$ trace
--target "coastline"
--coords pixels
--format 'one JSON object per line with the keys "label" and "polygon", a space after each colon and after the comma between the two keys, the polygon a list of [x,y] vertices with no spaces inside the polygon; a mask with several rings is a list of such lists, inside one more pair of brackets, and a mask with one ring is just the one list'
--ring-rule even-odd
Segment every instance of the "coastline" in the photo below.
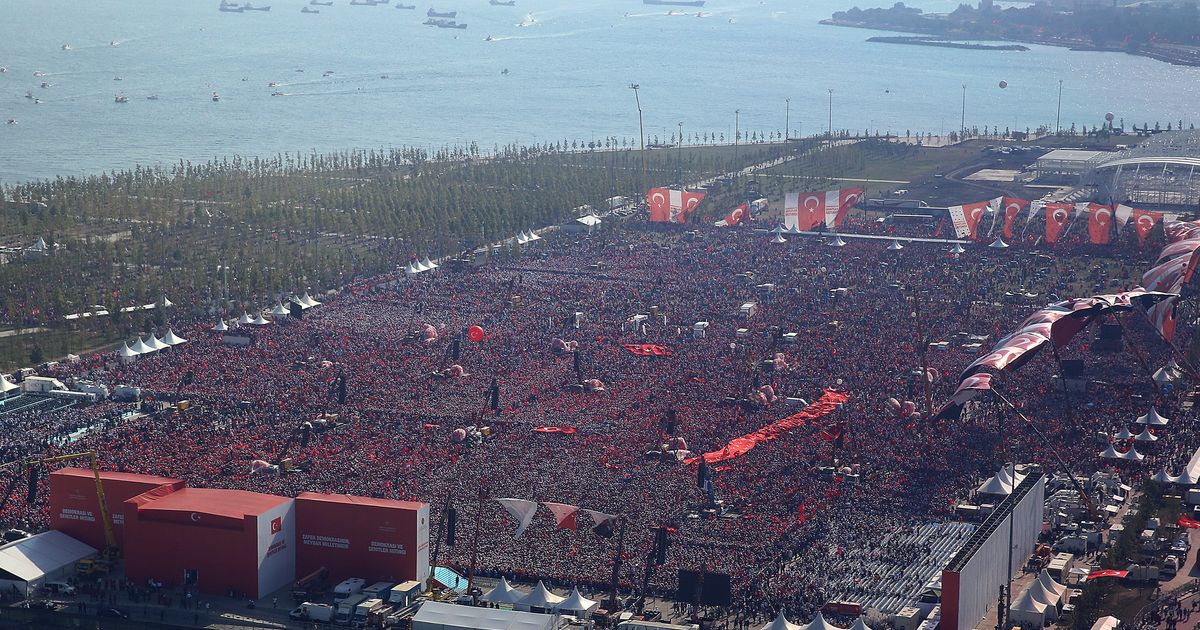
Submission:
{"label": "coastline", "polygon": [[1014,52],[1021,52],[1031,50],[1026,46],[1019,44],[980,44],[961,42],[934,36],[922,36],[882,36],[870,37],[866,41],[870,43],[881,43],[949,48],[972,50]]}
{"label": "coastline", "polygon": [[[981,38],[977,36],[972,39],[978,39],[1060,47],[1074,51],[1089,52],[1119,52],[1134,56],[1145,57],[1173,65],[1189,67],[1200,67],[1200,49],[1188,49],[1175,46],[1161,46],[1156,49],[1145,49],[1131,50],[1115,46],[1104,46],[1079,40],[1050,37],[1038,38],[1017,38],[994,34]],[[959,34],[952,32],[941,33],[931,30],[919,31],[909,26],[902,26],[880,23],[873,23],[831,18],[818,21],[822,25],[901,33],[912,35],[953,39]]]}

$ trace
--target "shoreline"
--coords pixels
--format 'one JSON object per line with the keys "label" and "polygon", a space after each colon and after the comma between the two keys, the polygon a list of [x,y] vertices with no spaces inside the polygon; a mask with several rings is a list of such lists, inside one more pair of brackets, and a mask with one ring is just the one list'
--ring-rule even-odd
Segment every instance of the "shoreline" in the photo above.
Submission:
{"label": "shoreline", "polygon": [[1027,46],[1016,44],[975,44],[950,40],[935,36],[925,36],[882,36],[870,37],[866,41],[870,43],[881,43],[949,48],[972,50],[1009,52],[1021,52],[1030,50]]}
{"label": "shoreline", "polygon": [[[1200,67],[1200,49],[1192,50],[1182,49],[1140,50],[1130,50],[1118,47],[1098,45],[1078,40],[1047,38],[1017,38],[994,34],[979,39],[984,40],[1051,46],[1082,52],[1116,52],[1138,57],[1143,57],[1178,66],[1189,67]],[[921,32],[909,26],[870,23],[831,18],[819,20],[819,25],[851,28],[908,34],[914,37],[931,37],[953,39],[954,33]]]}

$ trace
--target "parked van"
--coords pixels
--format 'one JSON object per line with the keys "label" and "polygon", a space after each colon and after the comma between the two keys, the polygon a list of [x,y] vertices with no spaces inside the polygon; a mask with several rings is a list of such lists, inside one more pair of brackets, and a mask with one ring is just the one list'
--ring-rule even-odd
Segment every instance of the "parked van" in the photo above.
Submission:
{"label": "parked van", "polygon": [[308,602],[305,602],[289,613],[290,618],[301,620],[308,620],[322,622],[328,622],[333,619],[335,610],[332,605]]}
{"label": "parked van", "polygon": [[362,593],[370,598],[378,598],[386,600],[390,589],[397,584],[393,582],[376,582],[362,589]]}
{"label": "parked van", "polygon": [[390,589],[387,600],[387,602],[401,608],[412,605],[415,601],[417,596],[422,592],[422,583],[417,581],[406,581]]}
{"label": "parked van", "polygon": [[338,584],[333,590],[334,600],[334,604],[339,604],[349,596],[361,593],[365,584],[365,580],[361,578],[349,578]]}
{"label": "parked van", "polygon": [[360,603],[356,606],[351,625],[356,628],[362,628],[366,626],[368,619],[373,612],[383,609],[385,605],[383,601],[377,598],[367,599]]}
{"label": "parked van", "polygon": [[340,602],[337,606],[333,621],[337,625],[350,625],[354,617],[357,606],[368,599],[365,595],[358,594],[348,596]]}

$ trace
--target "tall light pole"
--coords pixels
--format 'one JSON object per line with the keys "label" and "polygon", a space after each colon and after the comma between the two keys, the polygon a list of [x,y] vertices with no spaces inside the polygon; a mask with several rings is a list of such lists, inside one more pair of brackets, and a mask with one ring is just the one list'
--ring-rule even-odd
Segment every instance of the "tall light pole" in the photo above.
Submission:
{"label": "tall light pole", "polygon": [[740,133],[740,108],[735,111],[734,149],[734,159],[735,163],[734,166],[736,169],[738,162],[738,141]]}
{"label": "tall light pole", "polygon": [[639,84],[631,83],[628,87],[633,90],[635,94],[635,100],[637,107],[639,119],[640,145],[640,149],[642,176],[642,194],[644,195],[648,189],[647,184],[647,167],[645,141],[643,114],[642,109],[640,105]]}
{"label": "tall light pole", "polygon": [[1059,135],[1061,131],[1061,109],[1062,99],[1063,79],[1058,81],[1059,86],[1058,93],[1058,102],[1056,118],[1056,135]]}
{"label": "tall light pole", "polygon": [[784,139],[786,143],[790,138],[790,98],[785,100],[785,132]]}
{"label": "tall light pole", "polygon": [[678,124],[679,129],[677,154],[678,168],[678,180],[681,187],[683,187],[682,168],[682,157],[683,135],[683,124],[681,120]]}
{"label": "tall light pole", "polygon": [[964,83],[962,86],[962,111],[960,127],[960,142],[964,140],[965,132],[965,113],[966,91],[966,86]]}
{"label": "tall light pole", "polygon": [[832,130],[832,103],[833,89],[828,89],[828,134],[831,144],[833,139]]}

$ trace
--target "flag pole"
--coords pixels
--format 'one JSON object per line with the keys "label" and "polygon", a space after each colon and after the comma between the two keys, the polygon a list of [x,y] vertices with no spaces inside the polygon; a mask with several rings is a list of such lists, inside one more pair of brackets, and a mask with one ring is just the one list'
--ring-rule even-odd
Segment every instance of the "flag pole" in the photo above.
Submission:
{"label": "flag pole", "polygon": [[478,605],[478,595],[474,586],[474,581],[476,570],[478,555],[479,541],[483,512],[483,505],[486,494],[486,488],[481,484],[479,489],[476,516],[476,520],[471,549],[471,556],[468,574],[468,583],[467,594],[472,598],[472,605]]}
{"label": "flag pole", "polygon": [[610,585],[609,598],[606,607],[612,615],[619,609],[618,594],[618,590],[620,573],[623,561],[626,531],[626,518],[624,514],[618,516],[619,523],[618,544],[616,555],[614,558],[613,568]]}

